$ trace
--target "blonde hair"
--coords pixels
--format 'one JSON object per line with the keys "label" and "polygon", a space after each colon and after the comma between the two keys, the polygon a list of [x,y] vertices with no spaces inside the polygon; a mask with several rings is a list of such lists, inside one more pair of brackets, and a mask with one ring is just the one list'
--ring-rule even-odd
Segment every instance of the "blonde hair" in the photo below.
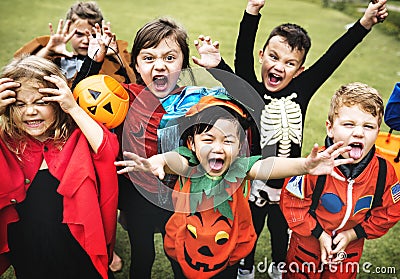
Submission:
{"label": "blonde hair", "polygon": [[[36,56],[23,55],[15,58],[7,65],[3,68],[0,78],[10,78],[17,82],[23,83],[30,82],[36,82],[44,87],[51,88],[57,88],[54,84],[44,79],[44,76],[56,75],[66,80],[58,66],[49,60]],[[27,134],[17,126],[13,119],[19,114],[14,105],[9,105],[6,109],[4,114],[0,116],[0,136],[10,150],[14,152],[19,157],[23,152],[26,146],[27,138]],[[49,103],[53,108],[56,115],[56,120],[48,129],[50,135],[50,139],[54,140],[56,145],[61,149],[64,144],[76,126],[74,122],[70,116],[62,110],[58,103]],[[14,91],[18,94],[20,88],[16,88]]]}
{"label": "blonde hair", "polygon": [[344,106],[348,106],[348,107],[356,105],[365,112],[369,113],[374,117],[378,116],[378,123],[380,127],[382,121],[384,110],[384,106],[382,98],[379,93],[376,89],[371,87],[366,84],[359,82],[349,83],[350,84],[343,85],[336,91],[331,100],[329,113],[328,114],[328,120],[333,124],[335,117],[337,117],[339,109]]}

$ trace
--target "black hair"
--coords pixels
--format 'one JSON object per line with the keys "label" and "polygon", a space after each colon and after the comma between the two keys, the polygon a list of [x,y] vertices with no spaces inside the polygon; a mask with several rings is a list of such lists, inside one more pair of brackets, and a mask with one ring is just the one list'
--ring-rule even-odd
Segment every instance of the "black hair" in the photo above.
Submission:
{"label": "black hair", "polygon": [[[140,74],[136,71],[137,58],[141,50],[149,48],[157,47],[162,40],[166,38],[171,37],[176,40],[176,42],[181,49],[183,56],[182,69],[190,69],[189,56],[189,50],[188,37],[187,33],[184,29],[171,19],[165,18],[159,18],[144,25],[136,34],[133,44],[131,52],[131,66],[136,76],[136,83],[138,84],[145,85]],[[193,74],[190,72],[192,81],[194,79]]]}
{"label": "black hair", "polygon": [[283,37],[292,50],[296,50],[303,51],[304,49],[304,56],[302,60],[302,64],[304,64],[307,55],[311,46],[311,40],[306,30],[300,26],[296,24],[290,23],[286,23],[278,26],[273,29],[263,47],[264,51],[271,38],[275,36],[279,36]]}
{"label": "black hair", "polygon": [[[235,110],[231,108],[226,106],[217,105],[206,108],[200,112],[193,116],[185,118],[183,127],[187,127],[183,133],[181,138],[183,143],[185,144],[189,138],[201,133],[206,132],[213,128],[218,119],[225,119],[239,124],[238,129],[238,136],[241,143],[245,138],[245,131],[250,127],[251,123],[251,118],[242,116]],[[245,112],[248,116],[247,112]]]}

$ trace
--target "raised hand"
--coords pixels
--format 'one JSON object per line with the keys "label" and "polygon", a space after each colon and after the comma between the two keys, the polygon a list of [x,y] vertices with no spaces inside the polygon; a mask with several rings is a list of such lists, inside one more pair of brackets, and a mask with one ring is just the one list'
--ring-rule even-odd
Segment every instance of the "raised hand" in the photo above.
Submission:
{"label": "raised hand", "polygon": [[8,106],[16,101],[16,94],[14,90],[16,88],[20,87],[20,83],[16,82],[14,82],[14,80],[10,78],[1,78],[0,81],[0,115],[4,114],[6,110],[7,106]]}
{"label": "raised hand", "polygon": [[150,172],[157,176],[162,180],[165,176],[164,168],[166,164],[162,154],[154,155],[148,159],[141,157],[134,153],[125,151],[123,153],[125,160],[123,161],[118,161],[114,163],[117,166],[125,167],[122,169],[117,171],[118,174],[121,174],[134,171],[139,171]]}
{"label": "raised hand", "polygon": [[200,35],[197,40],[194,41],[194,44],[200,56],[200,58],[193,56],[192,59],[194,63],[202,67],[207,68],[207,69],[217,67],[221,60],[221,56],[219,50],[219,43],[218,41],[212,42],[211,38],[208,36]]}
{"label": "raised hand", "polygon": [[93,28],[92,27],[93,35],[87,28],[85,31],[86,35],[89,36],[88,56],[92,59],[97,62],[102,62],[106,56],[108,47],[115,38],[115,34],[112,33],[110,29],[110,25],[108,25],[103,22],[101,27],[97,22]]}
{"label": "raised hand", "polygon": [[[108,56],[117,55],[119,52],[115,34],[113,34],[110,44],[108,46],[106,55]],[[108,22],[106,24],[109,31],[110,33],[111,31],[111,24],[112,23]],[[103,24],[104,26],[104,21]]]}
{"label": "raised hand", "polygon": [[360,20],[360,22],[365,28],[369,30],[370,29],[376,24],[385,20],[388,15],[388,10],[387,12],[386,4],[387,0],[375,0],[371,2],[370,2],[363,16]]}
{"label": "raised hand", "polygon": [[45,48],[37,53],[38,56],[46,57],[51,56],[57,56],[72,57],[74,53],[67,51],[66,45],[70,39],[74,36],[77,30],[75,27],[70,33],[69,30],[72,21],[68,20],[64,24],[64,20],[60,18],[57,28],[56,33],[54,33],[53,27],[52,23],[49,23],[50,34],[50,38],[48,43]]}
{"label": "raised hand", "polygon": [[352,158],[344,159],[340,159],[334,160],[341,154],[347,152],[352,149],[350,146],[342,147],[343,142],[337,142],[323,151],[324,152],[318,152],[318,144],[314,145],[310,154],[306,160],[305,167],[308,173],[312,175],[319,175],[328,174],[342,181],[346,179],[341,176],[334,171],[334,167],[342,164],[346,164],[351,163],[354,161]]}
{"label": "raised hand", "polygon": [[248,0],[248,3],[246,8],[246,12],[253,15],[258,15],[260,10],[262,9],[265,3],[265,0]]}
{"label": "raised hand", "polygon": [[39,92],[43,94],[48,94],[41,99],[46,102],[58,102],[63,111],[70,114],[72,109],[77,108],[78,106],[77,102],[76,102],[70,89],[66,82],[61,77],[54,75],[49,76],[45,76],[44,79],[51,82],[56,85],[57,88],[39,88]]}

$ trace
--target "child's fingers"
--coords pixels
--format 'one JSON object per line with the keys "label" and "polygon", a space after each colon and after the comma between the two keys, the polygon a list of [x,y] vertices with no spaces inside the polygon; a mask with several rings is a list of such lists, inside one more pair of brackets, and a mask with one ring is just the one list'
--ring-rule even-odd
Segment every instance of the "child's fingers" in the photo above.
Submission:
{"label": "child's fingers", "polygon": [[334,161],[334,165],[336,166],[346,164],[350,164],[354,162],[354,159],[352,158],[349,158],[345,159],[337,159]]}
{"label": "child's fingers", "polygon": [[125,162],[126,161],[115,161],[114,164],[116,166],[124,166]]}
{"label": "child's fingers", "polygon": [[315,142],[314,146],[313,146],[310,154],[311,158],[316,158],[318,154],[318,144],[316,143]]}
{"label": "child's fingers", "polygon": [[199,62],[199,59],[197,57],[193,56],[192,57],[192,61],[196,64],[201,66]]}
{"label": "child's fingers", "polygon": [[332,171],[330,175],[336,179],[340,181],[346,181],[346,179],[337,173],[338,172]]}
{"label": "child's fingers", "polygon": [[63,25],[63,21],[64,23],[63,19],[60,19],[58,24],[56,33],[59,34],[61,34]]}
{"label": "child's fingers", "polygon": [[51,37],[53,34],[54,36],[54,30],[52,24],[53,23],[48,23],[49,28],[50,32]]}
{"label": "child's fingers", "polygon": [[351,150],[351,146],[343,146],[345,147],[341,147],[333,151],[331,155],[335,158],[339,157],[338,156],[343,154]]}
{"label": "child's fingers", "polygon": [[153,174],[157,176],[159,176],[157,177],[161,180],[163,180],[165,176],[164,168],[161,166],[159,167],[153,171]]}
{"label": "child's fingers", "polygon": [[[64,27],[62,32],[64,33],[62,34],[67,34],[71,24],[71,20],[67,20],[65,23]],[[75,29],[76,31],[76,28]]]}
{"label": "child's fingers", "polygon": [[325,249],[321,249],[321,260],[323,264],[327,264],[328,262],[327,254]]}
{"label": "child's fingers", "polygon": [[65,80],[60,77],[55,75],[50,75],[52,76],[44,76],[44,79],[53,83],[59,88],[57,89],[64,89],[69,88]]}
{"label": "child's fingers", "polygon": [[136,154],[132,152],[126,151],[124,151],[123,154],[124,158],[131,159],[129,160],[134,160],[140,157]]}
{"label": "child's fingers", "polygon": [[77,31],[77,28],[75,28],[69,33],[68,34],[65,38],[66,42],[67,42],[74,36]]}

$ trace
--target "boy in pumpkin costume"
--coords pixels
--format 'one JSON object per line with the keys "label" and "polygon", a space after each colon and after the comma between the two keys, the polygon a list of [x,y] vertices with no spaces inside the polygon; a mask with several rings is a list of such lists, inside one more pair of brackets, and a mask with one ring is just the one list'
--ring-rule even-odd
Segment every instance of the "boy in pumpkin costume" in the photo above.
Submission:
{"label": "boy in pumpkin costume", "polygon": [[125,167],[118,172],[143,171],[151,172],[163,180],[165,173],[174,173],[179,175],[173,196],[175,208],[175,212],[168,221],[164,241],[164,248],[169,256],[178,262],[182,270],[181,278],[236,278],[239,260],[247,255],[253,248],[256,238],[248,202],[249,186],[248,179],[266,179],[270,177],[287,177],[297,173],[329,174],[336,176],[332,171],[335,165],[353,161],[350,159],[333,160],[340,154],[350,149],[346,147],[340,147],[341,143],[336,144],[322,153],[317,153],[318,146],[314,146],[309,158],[284,158],[272,157],[261,160],[259,156],[248,157],[241,155],[249,152],[245,148],[246,131],[248,127],[248,115],[243,108],[228,96],[224,94],[220,95],[202,97],[199,102],[189,110],[181,123],[184,132],[181,138],[187,147],[180,147],[175,151],[155,155],[147,159],[125,151],[124,156],[130,160],[115,162],[117,166]]}

